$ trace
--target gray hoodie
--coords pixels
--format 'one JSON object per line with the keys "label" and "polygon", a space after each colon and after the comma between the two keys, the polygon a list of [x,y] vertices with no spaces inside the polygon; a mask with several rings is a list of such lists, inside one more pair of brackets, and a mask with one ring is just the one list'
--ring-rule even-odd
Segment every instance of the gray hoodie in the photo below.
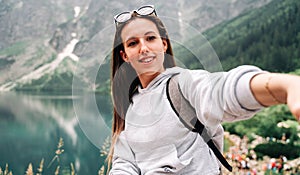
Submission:
{"label": "gray hoodie", "polygon": [[199,120],[205,125],[212,136],[222,121],[234,121],[248,119],[263,108],[255,99],[250,89],[250,80],[255,75],[263,72],[259,68],[252,66],[241,66],[226,72],[210,73],[204,70],[193,70],[183,69],[178,67],[170,68],[165,71],[152,80],[146,88],[139,88],[137,93],[133,96],[133,102],[129,107],[126,115],[125,128],[118,138],[114,148],[113,163],[110,175],[130,175],[141,174],[145,175],[160,174],[164,174],[213,175],[220,174],[220,165],[214,154],[207,145],[199,134],[190,131],[182,124],[170,105],[166,95],[166,82],[173,74],[180,73],[178,80],[182,93],[195,109]]}

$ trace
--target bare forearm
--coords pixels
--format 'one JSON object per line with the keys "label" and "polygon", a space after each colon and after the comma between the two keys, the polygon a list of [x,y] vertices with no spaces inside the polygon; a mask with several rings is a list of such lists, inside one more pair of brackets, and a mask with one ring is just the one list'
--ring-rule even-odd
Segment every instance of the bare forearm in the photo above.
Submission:
{"label": "bare forearm", "polygon": [[253,77],[250,83],[251,90],[258,102],[265,106],[269,106],[278,104],[283,103],[287,103],[291,111],[295,117],[299,120],[300,114],[300,76],[291,75],[287,74],[269,73],[265,73],[263,74],[259,74]]}
{"label": "bare forearm", "polygon": [[258,102],[265,106],[269,106],[282,103],[286,103],[287,99],[287,89],[286,87],[287,85],[285,81],[287,80],[283,74],[267,73],[263,73],[265,74],[259,74],[253,77],[250,83],[250,86],[253,93]]}

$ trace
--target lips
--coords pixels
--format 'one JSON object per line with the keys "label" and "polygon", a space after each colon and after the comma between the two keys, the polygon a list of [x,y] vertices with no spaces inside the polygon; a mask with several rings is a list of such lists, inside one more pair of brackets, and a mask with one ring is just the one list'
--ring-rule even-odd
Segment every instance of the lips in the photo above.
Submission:
{"label": "lips", "polygon": [[138,62],[142,63],[147,64],[151,63],[155,58],[155,56],[145,56],[147,57],[143,57],[138,60]]}

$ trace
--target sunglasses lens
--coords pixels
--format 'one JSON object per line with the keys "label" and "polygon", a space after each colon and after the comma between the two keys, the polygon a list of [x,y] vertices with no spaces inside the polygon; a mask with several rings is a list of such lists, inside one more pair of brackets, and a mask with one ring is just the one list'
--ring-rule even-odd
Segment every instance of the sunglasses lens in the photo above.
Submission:
{"label": "sunglasses lens", "polygon": [[137,10],[137,13],[140,15],[148,15],[154,12],[154,8],[150,6],[145,6],[140,8]]}
{"label": "sunglasses lens", "polygon": [[132,13],[137,13],[137,15],[144,16],[150,15],[154,13],[155,17],[156,15],[155,11],[154,6],[148,5],[146,6],[141,7],[137,10],[132,12],[124,12],[114,17],[116,25],[120,24],[118,23],[123,23],[127,21],[132,17]]}
{"label": "sunglasses lens", "polygon": [[121,14],[120,14],[115,18],[117,22],[121,23],[124,22],[125,22],[131,18],[131,13],[129,12],[125,12]]}

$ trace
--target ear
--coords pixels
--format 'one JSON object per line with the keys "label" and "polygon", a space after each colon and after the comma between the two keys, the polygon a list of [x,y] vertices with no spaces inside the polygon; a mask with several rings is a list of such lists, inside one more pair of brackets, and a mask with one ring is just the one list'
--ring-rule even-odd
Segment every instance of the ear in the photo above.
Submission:
{"label": "ear", "polygon": [[166,39],[162,39],[163,44],[164,48],[164,51],[165,53],[168,48],[168,44]]}
{"label": "ear", "polygon": [[129,60],[125,52],[121,50],[120,53],[120,54],[122,58],[125,62],[129,62]]}

